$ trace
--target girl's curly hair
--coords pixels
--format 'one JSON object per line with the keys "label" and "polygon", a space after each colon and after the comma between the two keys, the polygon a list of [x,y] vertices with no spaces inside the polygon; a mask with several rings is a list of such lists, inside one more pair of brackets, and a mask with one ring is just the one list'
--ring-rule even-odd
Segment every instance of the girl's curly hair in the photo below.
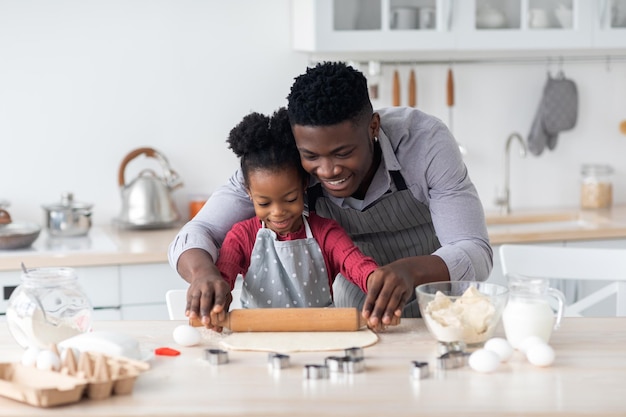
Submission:
{"label": "girl's curly hair", "polygon": [[232,129],[227,140],[229,147],[240,159],[242,172],[247,186],[250,172],[256,170],[280,171],[289,168],[295,168],[304,182],[309,176],[302,167],[299,153],[297,149],[289,121],[287,110],[283,107],[276,111],[271,117],[255,112],[246,115],[239,124]]}

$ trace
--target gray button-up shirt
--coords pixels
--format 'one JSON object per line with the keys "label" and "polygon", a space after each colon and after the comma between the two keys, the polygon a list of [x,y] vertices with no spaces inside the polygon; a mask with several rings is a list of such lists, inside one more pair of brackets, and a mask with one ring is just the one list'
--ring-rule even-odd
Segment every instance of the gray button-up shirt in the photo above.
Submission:
{"label": "gray button-up shirt", "polygon": [[[439,119],[412,108],[394,107],[379,110],[381,125],[379,140],[382,151],[382,160],[362,203],[362,207],[367,207],[374,203],[393,186],[388,170],[399,170],[414,197],[429,207],[437,236],[442,246],[433,253],[443,259],[449,270],[451,280],[486,280],[493,266],[493,254],[488,238],[483,208],[474,185],[471,181],[455,140],[446,126]],[[196,248],[205,249],[216,261],[221,243],[234,223],[254,216],[253,206],[244,188],[242,175],[238,169],[227,183],[215,191],[198,215],[184,226],[170,245],[168,255],[171,266],[175,269],[180,255],[187,249]],[[340,207],[356,208],[354,199],[329,197]]]}

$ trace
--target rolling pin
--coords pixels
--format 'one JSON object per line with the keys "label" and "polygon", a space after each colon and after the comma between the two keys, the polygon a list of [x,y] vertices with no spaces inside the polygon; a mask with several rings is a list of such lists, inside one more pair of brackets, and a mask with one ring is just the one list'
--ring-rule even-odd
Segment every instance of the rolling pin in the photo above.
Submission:
{"label": "rolling pin", "polygon": [[[217,325],[235,332],[316,332],[347,331],[357,331],[366,324],[359,311],[355,308],[261,308],[257,309],[236,309],[228,312],[225,320]],[[195,327],[204,326],[199,319],[190,319],[189,324]]]}

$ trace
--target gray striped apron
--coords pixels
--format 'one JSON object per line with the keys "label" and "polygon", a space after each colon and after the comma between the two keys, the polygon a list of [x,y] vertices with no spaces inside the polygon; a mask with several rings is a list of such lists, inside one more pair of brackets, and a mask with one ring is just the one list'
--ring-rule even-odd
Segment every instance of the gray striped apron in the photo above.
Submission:
{"label": "gray striped apron", "polygon": [[[399,171],[389,171],[397,191],[389,191],[373,204],[361,211],[350,208],[340,208],[322,194],[322,184],[316,184],[307,191],[309,208],[320,216],[336,220],[345,230],[363,253],[375,259],[379,265],[385,265],[401,258],[431,254],[441,246],[436,235],[429,208],[414,197]],[[333,284],[333,299],[336,307],[355,307],[362,309],[366,295],[355,285],[339,274]],[[418,305],[414,293],[402,312],[404,317],[420,317]]]}

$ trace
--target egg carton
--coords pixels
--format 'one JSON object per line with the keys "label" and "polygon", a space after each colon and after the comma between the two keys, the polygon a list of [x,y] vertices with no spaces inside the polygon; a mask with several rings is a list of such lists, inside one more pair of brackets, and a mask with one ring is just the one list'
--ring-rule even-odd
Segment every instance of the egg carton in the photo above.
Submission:
{"label": "egg carton", "polygon": [[140,373],[149,369],[148,363],[127,358],[110,356],[101,353],[87,352],[75,353],[73,349],[65,349],[61,367],[59,371],[42,370],[31,366],[26,366],[19,363],[0,363],[0,395],[39,407],[49,407],[77,402],[84,398],[92,400],[98,400],[107,398],[113,395],[126,395],[132,393],[135,382]]}

